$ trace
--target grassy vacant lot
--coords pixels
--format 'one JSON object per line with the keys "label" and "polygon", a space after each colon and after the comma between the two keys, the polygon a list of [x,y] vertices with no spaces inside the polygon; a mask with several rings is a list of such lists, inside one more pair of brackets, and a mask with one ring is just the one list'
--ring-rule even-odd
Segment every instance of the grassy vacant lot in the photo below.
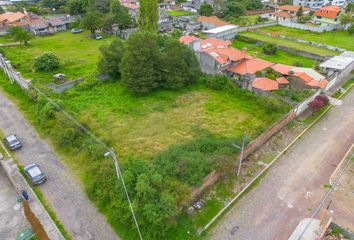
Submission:
{"label": "grassy vacant lot", "polygon": [[[114,147],[123,164],[129,161],[132,156],[148,161],[155,156],[170,147],[192,141],[199,137],[201,132],[208,132],[220,138],[239,139],[245,131],[250,138],[254,138],[280,117],[289,107],[281,104],[276,107],[263,99],[245,90],[238,90],[233,92],[226,90],[213,90],[208,88],[201,82],[177,91],[158,91],[146,96],[137,97],[131,94],[120,81],[112,81],[98,82],[83,82],[78,86],[60,95],[52,93],[51,97],[55,99],[68,111],[77,117],[81,122]],[[71,79],[89,75],[96,72],[96,64],[99,58],[98,51],[99,46],[105,42],[88,39],[85,34],[75,35],[65,32],[53,36],[42,38],[35,38],[29,46],[24,46],[4,49],[5,54],[27,78],[38,80],[33,83],[40,87],[45,83],[51,82],[54,72],[44,74],[33,71],[31,66],[34,58],[49,49],[62,59],[71,59],[71,64],[66,64],[58,71],[67,74]],[[19,103],[20,108],[43,135],[50,138],[56,149],[62,155],[61,159],[80,177],[86,187],[94,178],[85,178],[95,165],[87,160],[88,153],[81,148],[67,143],[61,146],[57,143],[58,132],[70,132],[60,128],[52,119],[42,123],[33,102],[15,84],[10,84],[4,74],[0,72],[0,87]],[[192,217],[180,216],[178,220],[178,226],[169,232],[167,239],[192,239],[186,232],[190,230],[193,234],[194,226],[199,227],[206,223],[221,205],[214,199],[209,199],[204,211]],[[136,239],[135,232],[120,223],[109,205],[102,206],[98,208],[104,213],[115,230],[125,239]],[[70,142],[70,136],[65,140]],[[102,157],[103,153],[97,153]]]}
{"label": "grassy vacant lot", "polygon": [[339,31],[319,33],[299,29],[284,27],[285,26],[276,25],[259,29],[263,32],[277,33],[278,34],[299,39],[330,45],[342,48],[353,51],[354,49],[354,35],[350,34],[346,31]]}
{"label": "grassy vacant lot", "polygon": [[[17,65],[17,69],[22,73],[24,77],[32,79],[41,83],[49,83],[53,80],[52,76],[57,73],[64,73],[70,79],[74,79],[86,76],[94,72],[96,68],[96,64],[99,58],[99,47],[103,44],[107,44],[112,38],[106,38],[99,40],[88,38],[88,32],[77,34],[73,34],[68,31],[45,37],[37,37],[32,39],[30,45],[28,46],[23,45],[19,47],[3,48],[7,58],[10,59],[13,64]],[[45,73],[33,72],[33,59],[48,51],[52,51],[61,59],[61,67],[53,72],[49,73]],[[4,37],[0,37],[0,42],[8,42],[8,38]]]}
{"label": "grassy vacant lot", "polygon": [[191,15],[194,13],[182,10],[169,10],[168,13],[170,16],[176,16],[174,17],[182,16]]}
{"label": "grassy vacant lot", "polygon": [[257,52],[257,56],[262,59],[276,63],[288,64],[289,65],[294,65],[295,62],[299,62],[303,64],[304,67],[313,67],[316,63],[317,62],[311,59],[299,56],[294,55],[290,53],[281,50],[277,50],[277,52],[273,55],[268,55],[263,53],[262,51],[262,47],[256,44],[244,42],[237,39],[233,41],[232,46],[241,50],[246,47],[248,51],[251,55]]}
{"label": "grassy vacant lot", "polygon": [[243,32],[239,34],[242,36],[248,37],[253,39],[276,44],[291,48],[316,54],[323,56],[328,56],[339,55],[339,52],[329,50],[322,48],[317,47],[306,44],[291,41],[283,39],[273,37],[260,34],[261,33],[251,32]]}

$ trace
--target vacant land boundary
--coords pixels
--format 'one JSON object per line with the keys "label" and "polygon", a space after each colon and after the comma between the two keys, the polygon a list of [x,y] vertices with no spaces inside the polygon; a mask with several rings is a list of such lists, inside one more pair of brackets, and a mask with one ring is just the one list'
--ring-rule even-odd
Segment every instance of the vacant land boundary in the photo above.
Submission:
{"label": "vacant land boundary", "polygon": [[301,51],[303,51],[315,54],[322,56],[330,56],[339,55],[339,52],[333,51],[326,49],[309,45],[307,44],[300,43],[287,40],[263,35],[258,33],[252,32],[243,32],[239,35],[251,38],[256,40],[277,44],[277,45],[295,49]]}

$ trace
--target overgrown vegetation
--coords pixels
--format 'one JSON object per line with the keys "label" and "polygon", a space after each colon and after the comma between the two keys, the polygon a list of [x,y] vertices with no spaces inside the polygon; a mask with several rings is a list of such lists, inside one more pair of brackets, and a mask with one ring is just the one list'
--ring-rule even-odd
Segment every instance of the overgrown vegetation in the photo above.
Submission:
{"label": "overgrown vegetation", "polygon": [[34,60],[34,66],[35,70],[40,71],[49,72],[59,68],[60,67],[60,63],[59,59],[54,53],[50,52],[47,52],[42,55]]}

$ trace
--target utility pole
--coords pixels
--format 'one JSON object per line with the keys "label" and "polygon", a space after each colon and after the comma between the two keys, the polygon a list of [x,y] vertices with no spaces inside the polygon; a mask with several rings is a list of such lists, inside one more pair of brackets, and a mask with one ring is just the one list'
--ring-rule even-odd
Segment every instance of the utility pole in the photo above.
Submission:
{"label": "utility pole", "polygon": [[113,149],[114,148],[110,148],[109,154],[110,153],[114,161],[115,168],[118,180],[118,181],[121,180],[129,205],[134,221],[135,224],[137,229],[140,240],[143,240],[143,238],[141,234],[139,226],[136,218],[135,213],[133,209],[129,195],[124,181],[124,178],[122,177],[119,165],[118,160]]}
{"label": "utility pole", "polygon": [[243,159],[244,147],[246,138],[246,134],[244,133],[243,132],[243,137],[242,146],[240,159],[237,173],[237,176],[238,178],[240,173],[242,161]]}

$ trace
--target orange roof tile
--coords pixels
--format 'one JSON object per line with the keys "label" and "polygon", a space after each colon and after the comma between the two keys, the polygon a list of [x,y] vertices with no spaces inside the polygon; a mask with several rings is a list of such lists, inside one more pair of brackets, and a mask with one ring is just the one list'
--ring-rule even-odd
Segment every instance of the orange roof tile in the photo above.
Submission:
{"label": "orange roof tile", "polygon": [[211,24],[216,26],[217,27],[226,26],[224,25],[228,25],[230,24],[221,20],[216,16],[211,16],[209,17],[205,16],[201,16],[196,20],[199,22],[203,22]]}
{"label": "orange roof tile", "polygon": [[312,80],[308,82],[306,82],[306,85],[313,87],[317,87],[323,89],[327,86],[328,82],[328,81],[324,79],[322,80]]}
{"label": "orange roof tile", "polygon": [[5,21],[9,23],[13,23],[22,19],[23,18],[27,18],[27,17],[24,13],[20,12],[5,12],[7,13],[0,14],[0,22],[2,21],[6,22]]}
{"label": "orange roof tile", "polygon": [[179,42],[184,43],[188,43],[199,40],[200,39],[194,36],[183,36],[179,38]]}
{"label": "orange roof tile", "polygon": [[207,38],[209,39],[202,40],[201,43],[201,50],[204,51],[210,48],[214,47],[223,48],[227,48],[231,43],[230,41],[226,41],[214,38]]}
{"label": "orange roof tile", "polygon": [[333,19],[337,17],[338,15],[342,10],[339,6],[333,5],[329,6],[326,6],[319,9],[314,12],[315,17],[316,16],[328,18],[333,18]]}
{"label": "orange roof tile", "polygon": [[258,71],[260,71],[267,68],[272,66],[274,64],[272,63],[261,59],[249,57],[245,57],[241,62],[234,66],[229,66],[227,69],[231,72],[239,74],[254,74]]}
{"label": "orange roof tile", "polygon": [[272,13],[275,17],[276,16],[287,18],[292,18],[292,15],[289,13],[285,11],[280,11]]}
{"label": "orange roof tile", "polygon": [[298,5],[282,5],[284,6],[280,6],[276,7],[277,9],[286,11],[297,12],[300,8],[301,7],[302,7],[303,11],[310,11],[310,9],[305,7],[303,7]]}
{"label": "orange roof tile", "polygon": [[276,80],[278,83],[279,84],[289,84],[289,81],[284,77],[278,77],[280,78],[276,78]]}
{"label": "orange roof tile", "polygon": [[289,75],[289,71],[293,68],[294,68],[293,66],[282,64],[275,64],[275,65],[271,67],[274,70],[284,75]]}
{"label": "orange roof tile", "polygon": [[278,90],[279,88],[279,86],[277,82],[271,79],[263,77],[259,77],[261,78],[255,78],[252,83],[252,87],[263,91],[267,91]]}
{"label": "orange roof tile", "polygon": [[210,55],[217,61],[221,64],[224,64],[229,61],[238,61],[242,59],[247,56],[248,56],[247,53],[246,53],[234,48],[222,48],[212,47],[214,48],[209,48],[203,52],[207,52]]}
{"label": "orange roof tile", "polygon": [[292,75],[300,78],[303,80],[305,81],[303,82],[309,82],[313,80],[316,80],[314,79],[309,75],[307,73],[301,72],[296,72]]}

